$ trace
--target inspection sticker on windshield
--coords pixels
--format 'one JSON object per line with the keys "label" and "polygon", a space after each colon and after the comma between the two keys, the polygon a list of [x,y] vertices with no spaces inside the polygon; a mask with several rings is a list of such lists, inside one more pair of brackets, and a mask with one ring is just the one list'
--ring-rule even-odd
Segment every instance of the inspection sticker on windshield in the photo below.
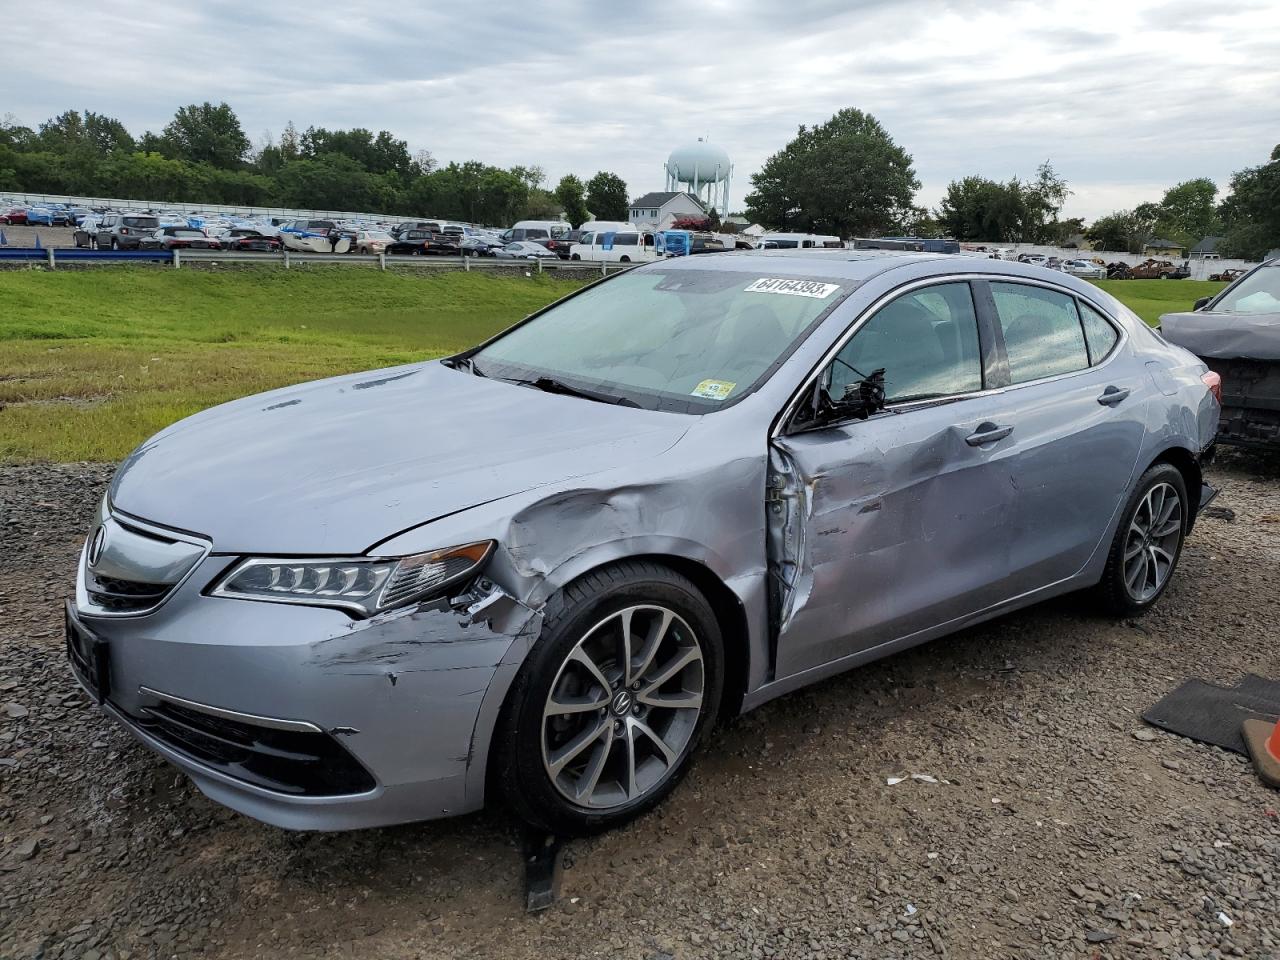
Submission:
{"label": "inspection sticker on windshield", "polygon": [[840,288],[838,284],[804,280],[776,278],[759,278],[745,288],[745,292],[780,294],[824,299]]}
{"label": "inspection sticker on windshield", "polygon": [[706,379],[699,383],[692,392],[693,396],[719,401],[725,400],[736,386],[736,382],[732,382],[712,379]]}

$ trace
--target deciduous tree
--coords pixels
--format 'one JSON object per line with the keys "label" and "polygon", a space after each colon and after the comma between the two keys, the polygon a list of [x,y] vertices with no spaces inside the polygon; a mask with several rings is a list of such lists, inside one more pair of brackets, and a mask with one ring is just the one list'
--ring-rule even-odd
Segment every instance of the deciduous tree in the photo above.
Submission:
{"label": "deciduous tree", "polygon": [[765,162],[760,172],[752,176],[753,192],[745,199],[752,219],[780,228],[845,235],[872,234],[888,229],[909,211],[914,193],[919,187],[910,156],[873,116],[852,107],[839,111],[829,121],[811,128],[801,126],[795,138]]}

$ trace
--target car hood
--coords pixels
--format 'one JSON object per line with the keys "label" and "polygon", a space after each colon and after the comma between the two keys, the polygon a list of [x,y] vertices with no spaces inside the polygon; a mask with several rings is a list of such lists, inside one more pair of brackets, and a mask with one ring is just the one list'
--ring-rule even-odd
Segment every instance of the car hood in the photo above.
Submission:
{"label": "car hood", "polygon": [[401,531],[491,501],[655,457],[671,447],[688,429],[693,417],[599,403],[471,375],[433,362],[324,380],[257,395],[206,410],[168,428],[140,446],[122,464],[110,488],[113,508],[151,522],[211,537],[216,553],[356,554]]}
{"label": "car hood", "polygon": [[1232,313],[1204,311],[1163,314],[1159,320],[1161,332],[1166,339],[1189,350],[1202,358],[1231,359],[1280,360],[1280,312],[1256,313]]}

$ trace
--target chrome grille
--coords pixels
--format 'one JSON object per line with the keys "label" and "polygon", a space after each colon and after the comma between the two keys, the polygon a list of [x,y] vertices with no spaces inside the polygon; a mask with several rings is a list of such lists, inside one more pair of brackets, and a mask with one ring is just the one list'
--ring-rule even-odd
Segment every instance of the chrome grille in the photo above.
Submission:
{"label": "chrome grille", "polygon": [[84,612],[105,616],[134,616],[150,612],[161,605],[207,554],[212,544],[191,535],[169,530],[110,511],[104,503],[86,545],[77,602]]}

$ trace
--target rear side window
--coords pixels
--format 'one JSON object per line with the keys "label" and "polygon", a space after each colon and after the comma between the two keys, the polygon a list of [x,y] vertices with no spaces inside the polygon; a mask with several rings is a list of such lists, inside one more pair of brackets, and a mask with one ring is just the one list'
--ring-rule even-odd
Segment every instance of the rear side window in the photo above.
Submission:
{"label": "rear side window", "polygon": [[524,239],[532,240],[535,239],[545,239],[549,238],[548,230],[537,228],[530,228],[523,231]]}
{"label": "rear side window", "polygon": [[638,234],[618,234],[614,236],[613,246],[634,246],[638,245]]}
{"label": "rear side window", "polygon": [[991,288],[1005,342],[1012,384],[1024,383],[1084,369],[1089,366],[1089,356],[1074,297],[1030,285],[994,282]]}
{"label": "rear side window", "polygon": [[130,216],[123,218],[123,223],[128,226],[143,228],[155,228],[159,227],[159,222],[157,218],[153,217]]}
{"label": "rear side window", "polygon": [[1081,302],[1079,307],[1091,365],[1095,365],[1109,355],[1119,338],[1119,334],[1113,326],[1095,310]]}

